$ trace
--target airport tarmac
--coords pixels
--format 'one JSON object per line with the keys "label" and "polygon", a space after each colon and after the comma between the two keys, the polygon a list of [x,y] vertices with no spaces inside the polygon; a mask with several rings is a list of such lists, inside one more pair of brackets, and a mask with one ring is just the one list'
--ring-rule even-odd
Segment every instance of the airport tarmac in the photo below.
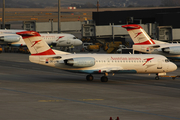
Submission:
{"label": "airport tarmac", "polygon": [[[94,75],[94,81],[85,81],[86,74],[81,74],[71,73],[56,69],[28,62],[28,54],[8,53],[2,53],[0,56],[0,120],[108,120],[111,116],[114,120],[118,117],[122,120],[180,120],[180,77],[173,80],[170,78],[160,78],[160,80],[154,80],[155,75],[139,74],[117,74],[114,76],[109,75],[109,81],[106,83],[99,82],[102,75]],[[177,70],[167,74],[170,75],[180,75],[180,63],[175,62],[178,66]]]}

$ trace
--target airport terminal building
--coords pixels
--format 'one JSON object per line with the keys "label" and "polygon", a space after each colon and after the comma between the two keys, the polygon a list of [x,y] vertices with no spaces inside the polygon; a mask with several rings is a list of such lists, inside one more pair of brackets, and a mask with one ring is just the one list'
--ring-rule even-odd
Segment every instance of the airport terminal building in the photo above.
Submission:
{"label": "airport terminal building", "polygon": [[105,38],[107,37],[115,39],[124,39],[122,38],[128,39],[128,38],[124,36],[128,36],[128,34],[124,29],[120,27],[120,25],[131,24],[140,24],[145,30],[153,39],[157,39],[163,41],[172,42],[176,41],[180,41],[180,16],[180,9],[179,7],[177,8],[157,8],[149,9],[151,8],[137,10],[136,8],[131,8],[130,10],[114,11],[94,12],[93,13],[93,22],[88,22],[88,23],[84,25],[86,31],[87,32],[82,35],[86,36],[88,35],[88,31],[86,30],[89,30],[89,36],[93,36],[94,35],[96,39],[101,38]]}
{"label": "airport terminal building", "polygon": [[[145,30],[153,39],[157,39],[163,41],[172,42],[176,41],[180,41],[180,16],[179,18],[180,12],[180,7],[163,8],[161,7],[157,8],[153,7],[145,8],[131,8],[123,9],[119,11],[113,11],[93,12],[92,15],[92,20],[81,22],[82,21],[66,22],[61,22],[61,30],[62,32],[71,33],[76,33],[77,36],[78,34],[78,38],[86,39],[87,38],[95,41],[98,40],[103,40],[110,41],[119,40],[123,42],[124,43],[127,41],[131,41],[127,32],[125,29],[120,27],[121,25],[130,24],[140,24]],[[58,30],[58,23],[51,20],[47,22],[39,22],[35,21],[31,20],[33,21],[11,22],[6,23],[7,28],[12,29],[18,29],[33,30],[39,32],[50,32],[48,33],[55,32],[55,34]]]}

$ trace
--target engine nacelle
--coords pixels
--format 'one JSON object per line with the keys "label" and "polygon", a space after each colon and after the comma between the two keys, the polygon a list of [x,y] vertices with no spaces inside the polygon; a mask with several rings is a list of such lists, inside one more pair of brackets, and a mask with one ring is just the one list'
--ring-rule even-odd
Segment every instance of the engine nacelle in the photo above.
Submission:
{"label": "engine nacelle", "polygon": [[178,46],[173,46],[175,47],[171,47],[163,48],[162,50],[163,52],[171,54],[180,54],[180,47]]}
{"label": "engine nacelle", "polygon": [[64,63],[67,65],[75,67],[91,67],[95,65],[95,59],[91,57],[78,57],[80,58],[76,58],[68,59],[64,60]]}
{"label": "engine nacelle", "polygon": [[18,42],[22,37],[18,35],[10,35],[6,36],[0,36],[0,40],[1,40],[5,42]]}

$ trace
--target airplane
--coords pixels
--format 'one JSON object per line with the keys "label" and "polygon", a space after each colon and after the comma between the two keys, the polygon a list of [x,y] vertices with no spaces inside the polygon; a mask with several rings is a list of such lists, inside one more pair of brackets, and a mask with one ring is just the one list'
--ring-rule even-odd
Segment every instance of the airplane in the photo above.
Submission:
{"label": "airplane", "polygon": [[163,42],[156,40],[151,39],[150,37],[140,25],[134,24],[130,24],[128,25],[123,25],[122,27],[127,29],[128,32],[130,36],[134,43],[133,47],[133,51],[134,50],[145,53],[156,54],[160,54],[165,56],[170,59],[180,59],[180,44],[176,43],[171,43]]}
{"label": "airplane", "polygon": [[107,77],[109,73],[115,74],[116,73],[154,73],[157,75],[154,79],[159,79],[159,75],[164,75],[168,72],[171,72],[177,69],[177,67],[174,63],[170,62],[167,58],[161,55],[143,54],[74,54],[70,53],[51,49],[48,45],[43,39],[40,34],[34,31],[24,31],[22,32],[18,32],[17,34],[22,36],[31,54],[29,57],[29,59],[31,62],[39,64],[57,68],[63,70],[71,72],[82,73],[89,74],[85,77],[87,81],[92,81],[94,77],[93,76],[92,74],[103,74],[105,75],[101,77],[101,82],[106,82],[108,81],[108,77]]}
{"label": "airplane", "polygon": [[[52,45],[58,47],[69,47],[73,45],[73,46],[77,46],[82,45],[82,41],[78,39],[73,35],[72,34],[60,33],[59,34],[55,33],[50,33],[52,34],[48,33],[49,34],[45,33],[40,33],[44,40],[50,45]],[[15,33],[25,31],[27,30],[0,30],[0,44],[9,44],[13,46],[24,46],[26,45],[24,41],[21,36],[20,36]]]}

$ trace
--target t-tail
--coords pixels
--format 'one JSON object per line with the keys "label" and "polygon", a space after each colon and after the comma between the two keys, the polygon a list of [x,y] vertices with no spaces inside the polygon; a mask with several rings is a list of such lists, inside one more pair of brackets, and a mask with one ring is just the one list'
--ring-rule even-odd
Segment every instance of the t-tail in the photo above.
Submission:
{"label": "t-tail", "polygon": [[134,45],[150,45],[155,44],[155,43],[145,31],[140,25],[134,24],[128,24],[130,25],[125,25],[121,27],[128,29],[127,30],[134,43]]}
{"label": "t-tail", "polygon": [[34,31],[24,31],[22,32],[17,32],[17,34],[22,36],[24,41],[26,44],[31,54],[31,55],[36,56],[34,55],[38,56],[49,55],[64,54],[68,54],[70,53],[54,50],[52,50],[49,46],[43,39],[40,34]]}
{"label": "t-tail", "polygon": [[65,54],[71,54],[69,53],[56,50],[52,50],[49,46],[43,39],[40,34],[34,31],[24,31],[22,32],[18,32],[17,34],[22,36],[24,41],[26,44],[31,54],[31,56],[29,58],[30,61],[36,63],[40,63],[41,60],[39,59],[44,58],[42,59],[48,58],[54,56]]}

